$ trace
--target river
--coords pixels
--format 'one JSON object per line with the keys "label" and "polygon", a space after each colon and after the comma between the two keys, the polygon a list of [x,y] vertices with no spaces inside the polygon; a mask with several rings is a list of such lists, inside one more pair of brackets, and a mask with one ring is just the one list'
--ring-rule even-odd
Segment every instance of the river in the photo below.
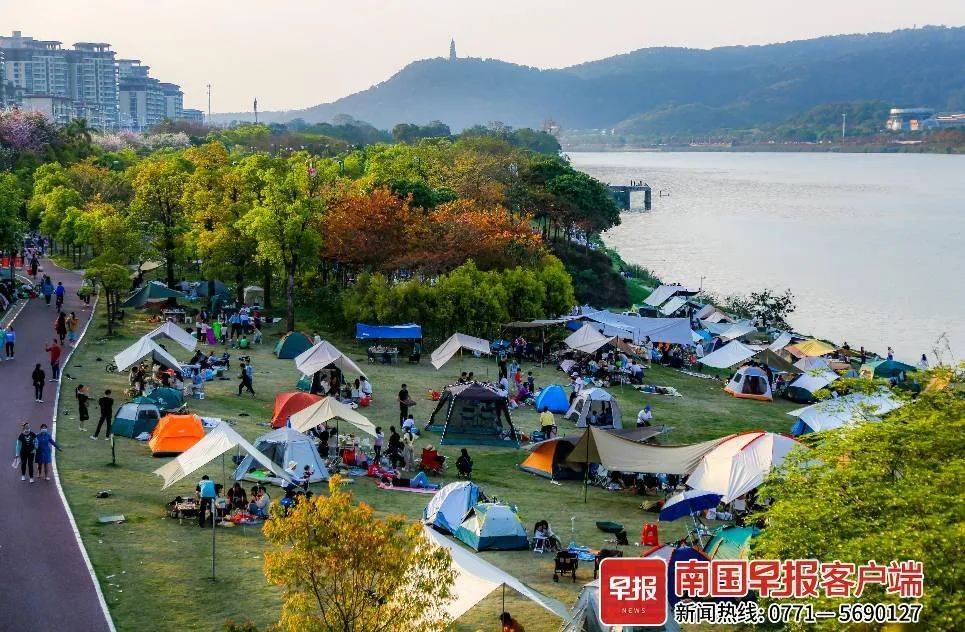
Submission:
{"label": "river", "polygon": [[945,361],[958,360],[965,349],[965,156],[907,154],[574,152],[569,154],[574,166],[612,185],[643,179],[654,188],[652,212],[642,211],[642,194],[635,194],[631,211],[623,214],[622,224],[604,234],[605,244],[618,250],[626,261],[646,266],[667,282],[679,282],[722,295],[745,293],[761,288],[792,289],[798,306],[789,321],[799,331],[883,352],[891,344],[899,359],[915,363],[924,352],[934,364],[936,348]]}

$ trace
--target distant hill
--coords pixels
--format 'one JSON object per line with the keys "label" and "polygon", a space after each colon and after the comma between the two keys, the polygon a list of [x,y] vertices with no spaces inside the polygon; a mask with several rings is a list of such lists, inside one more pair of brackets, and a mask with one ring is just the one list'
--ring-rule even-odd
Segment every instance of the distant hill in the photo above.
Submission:
{"label": "distant hill", "polygon": [[[884,33],[834,36],[762,46],[735,46],[710,49],[650,48],[561,69],[542,70],[491,59],[430,59],[413,62],[387,80],[368,89],[332,102],[301,110],[261,113],[260,120],[280,123],[297,118],[319,123],[344,113],[386,129],[400,122],[426,123],[440,119],[455,130],[496,120],[515,127],[537,127],[550,117],[566,129],[614,128],[623,134],[702,133],[722,128],[743,128],[784,121],[826,103],[873,102],[910,106],[921,105],[943,110],[965,109],[965,28],[927,27]],[[246,113],[216,115],[223,121],[250,119]]]}

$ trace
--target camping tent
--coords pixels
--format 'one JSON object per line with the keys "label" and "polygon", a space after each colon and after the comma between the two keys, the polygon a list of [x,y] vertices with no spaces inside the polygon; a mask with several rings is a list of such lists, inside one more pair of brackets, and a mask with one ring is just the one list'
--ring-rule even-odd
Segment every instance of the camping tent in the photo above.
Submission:
{"label": "camping tent", "polygon": [[765,348],[754,355],[753,360],[761,364],[765,364],[776,373],[788,373],[798,375],[803,372],[785,359],[769,348]]}
{"label": "camping tent", "polygon": [[437,491],[430,500],[423,512],[423,522],[444,533],[454,534],[470,509],[478,503],[482,494],[478,486],[470,481],[461,481],[450,483]]}
{"label": "camping tent", "polygon": [[[709,561],[709,557],[704,551],[682,543],[659,545],[644,553],[642,557],[662,559],[667,562],[667,601],[671,609],[681,598],[676,595],[675,584],[677,574],[675,570],[676,564],[695,560]],[[672,614],[667,620],[673,619]]]}
{"label": "camping tent", "polygon": [[312,347],[312,340],[308,335],[298,331],[294,331],[288,333],[281,338],[276,345],[273,352],[280,359],[293,359]]}
{"label": "camping tent", "polygon": [[737,398],[751,399],[770,402],[773,398],[770,383],[766,372],[758,367],[745,366],[736,371],[724,389],[725,392]]}
{"label": "camping tent", "polygon": [[893,360],[880,360],[865,363],[860,367],[859,374],[861,377],[870,379],[877,378],[884,378],[889,379],[893,378],[902,379],[905,374],[917,371],[917,367]]}
{"label": "camping tent", "polygon": [[169,412],[179,410],[185,406],[183,394],[180,390],[169,387],[156,387],[147,394],[143,396],[135,398],[133,401],[137,403],[153,403],[163,412]]}
{"label": "camping tent", "polygon": [[562,386],[555,384],[551,384],[542,388],[536,396],[534,409],[538,412],[542,412],[545,408],[553,413],[562,414],[567,412],[569,408],[569,401],[567,393]]}
{"label": "camping tent", "polygon": [[528,540],[526,532],[514,508],[503,504],[483,502],[473,506],[463,519],[454,536],[476,551],[489,550],[524,550],[528,548]]}
{"label": "camping tent", "polygon": [[166,320],[165,322],[141,338],[153,339],[159,336],[166,336],[189,351],[194,351],[197,346],[197,339],[174,323]]}
{"label": "camping tent", "polygon": [[335,397],[326,397],[291,415],[290,419],[292,427],[303,432],[315,427],[332,419],[341,419],[363,432],[374,437],[377,429],[372,422],[352,408],[340,402]]}
{"label": "camping tent", "polygon": [[686,481],[691,488],[721,494],[723,502],[728,503],[754,489],[762,483],[766,475],[775,467],[779,466],[794,447],[800,444],[792,438],[770,432],[754,431],[730,436],[704,455],[699,464]]}
{"label": "camping tent", "polygon": [[646,445],[599,428],[591,427],[579,440],[566,460],[571,463],[599,463],[609,470],[633,473],[661,473],[686,475],[693,471],[703,456],[728,437],[691,445],[669,446]]}
{"label": "camping tent", "polygon": [[[242,460],[235,472],[234,479],[245,480],[260,482],[265,481],[279,485],[290,479],[304,480],[301,478],[304,467],[308,465],[314,472],[308,481],[313,483],[329,479],[329,472],[314,443],[308,436],[292,428],[284,427],[270,431],[254,441],[255,449],[278,467],[265,469],[265,464],[251,455]],[[278,469],[285,471],[284,475],[279,474]],[[294,475],[290,470],[294,463]]]}
{"label": "camping tent", "polygon": [[793,339],[793,334],[786,332],[782,332],[768,347],[771,351],[776,352],[780,351],[789,344],[790,344]]}
{"label": "camping tent", "polygon": [[793,362],[793,366],[803,372],[810,372],[826,370],[826,371],[830,371],[831,367],[827,359],[819,356],[805,356]]}
{"label": "camping tent", "polygon": [[192,414],[181,415],[169,414],[160,419],[153,433],[149,444],[153,456],[164,456],[181,454],[205,437],[203,426],[199,416]]}
{"label": "camping tent", "polygon": [[756,355],[757,351],[738,341],[734,340],[712,352],[699,360],[702,364],[716,368],[728,368],[741,363]]}
{"label": "camping tent", "polygon": [[660,308],[661,314],[668,317],[673,315],[683,308],[688,304],[688,297],[679,295],[673,297],[667,301]]}
{"label": "camping tent", "polygon": [[120,306],[123,308],[138,308],[143,307],[151,303],[163,302],[169,299],[183,299],[187,297],[184,293],[168,288],[165,284],[158,281],[150,281],[137,290],[126,299]]}
{"label": "camping tent", "polygon": [[[597,427],[603,427],[622,428],[620,408],[614,396],[602,388],[589,388],[581,390],[573,400],[564,417],[568,419],[573,419],[578,427],[587,427],[587,418],[592,411],[598,419]],[[612,423],[604,424],[602,420],[604,412],[608,410],[612,413]]]}
{"label": "camping tent", "polygon": [[286,425],[290,416],[321,400],[320,396],[298,391],[280,393],[275,396],[271,425],[274,428],[279,428]]}
{"label": "camping tent", "polygon": [[112,434],[131,438],[135,438],[145,432],[149,434],[153,432],[161,416],[159,406],[149,401],[123,403],[118,409],[114,417],[111,428]]}
{"label": "camping tent", "polygon": [[667,301],[676,295],[691,296],[696,295],[699,291],[694,291],[678,284],[664,284],[655,289],[643,302],[652,307],[658,307],[662,305]]}
{"label": "camping tent", "polygon": [[648,337],[651,342],[658,343],[662,342],[670,344],[692,345],[691,326],[690,318],[651,318],[634,315],[617,314],[609,311],[602,310],[593,312],[585,312],[582,318],[604,325],[604,335],[630,339],[636,344],[642,344]]}
{"label": "camping tent", "polygon": [[571,349],[585,353],[592,354],[611,341],[612,337],[608,337],[600,333],[598,329],[587,323],[580,328],[565,339],[564,344]]}
{"label": "camping tent", "polygon": [[819,432],[833,429],[862,420],[876,420],[882,416],[902,406],[902,402],[894,397],[886,390],[882,390],[872,395],[853,393],[837,398],[833,398],[787,413],[796,420],[791,430],[791,434],[796,436],[810,432]]}
{"label": "camping tent", "polygon": [[490,342],[486,340],[459,333],[455,333],[431,353],[431,363],[438,370],[462,349],[488,355],[491,353]]}
{"label": "camping tent", "polygon": [[465,444],[511,445],[518,447],[518,436],[510,416],[507,397],[492,388],[474,382],[467,384],[458,384],[447,387],[442,394],[438,404],[429,421],[430,426],[437,425],[436,419],[439,415],[442,426],[440,445]]}
{"label": "camping tent", "polygon": [[302,374],[310,376],[319,371],[330,366],[334,366],[344,372],[365,376],[365,372],[353,361],[331,344],[323,340],[298,355],[294,358],[296,367]]}
{"label": "camping tent", "polygon": [[139,339],[114,357],[114,361],[118,372],[124,371],[149,355],[153,361],[180,373],[182,369],[177,360],[152,339],[144,337]]}
{"label": "camping tent", "polygon": [[554,480],[569,480],[582,479],[584,475],[584,468],[583,464],[570,463],[566,461],[580,437],[559,437],[534,444],[529,447],[530,455],[518,466],[521,470]]}
{"label": "camping tent", "polygon": [[413,323],[398,325],[370,325],[361,323],[357,323],[356,328],[356,339],[361,340],[422,340],[422,335],[421,326]]}
{"label": "camping tent", "polygon": [[264,289],[258,286],[251,285],[244,288],[243,293],[243,300],[246,305],[259,305],[263,304],[265,295]]}
{"label": "camping tent", "polygon": [[812,402],[815,398],[814,393],[824,388],[840,377],[834,371],[816,370],[810,372],[806,372],[788,386],[786,390],[786,396],[793,401],[803,403]]}
{"label": "camping tent", "polygon": [[760,529],[753,527],[726,526],[716,529],[704,550],[711,559],[749,559],[751,540],[760,533]]}
{"label": "camping tent", "polygon": [[808,340],[788,346],[788,348],[792,348],[804,356],[813,357],[826,355],[835,351],[836,347],[822,341],[813,338]]}
{"label": "camping tent", "polygon": [[740,322],[738,323],[734,323],[720,334],[721,339],[726,340],[735,340],[758,330],[748,322]]}

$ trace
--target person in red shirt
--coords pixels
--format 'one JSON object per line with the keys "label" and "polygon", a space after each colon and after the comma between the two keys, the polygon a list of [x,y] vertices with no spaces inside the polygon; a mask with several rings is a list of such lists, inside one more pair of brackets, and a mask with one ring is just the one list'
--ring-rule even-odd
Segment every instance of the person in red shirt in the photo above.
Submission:
{"label": "person in red shirt", "polygon": [[50,381],[55,381],[59,380],[60,374],[60,368],[61,348],[56,338],[54,338],[51,344],[46,346],[45,349],[49,353],[49,357],[51,370],[51,376]]}

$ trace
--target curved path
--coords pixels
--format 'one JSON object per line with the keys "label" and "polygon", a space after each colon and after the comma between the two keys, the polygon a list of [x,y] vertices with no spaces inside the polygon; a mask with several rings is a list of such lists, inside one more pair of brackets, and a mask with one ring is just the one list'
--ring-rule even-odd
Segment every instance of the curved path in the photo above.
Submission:
{"label": "curved path", "polygon": [[[58,480],[25,482],[10,466],[21,422],[28,419],[35,433],[44,421],[49,427],[54,416],[57,383],[47,383],[42,404],[34,402],[30,374],[38,361],[49,375],[49,360],[43,346],[52,340],[56,308],[40,298],[28,301],[13,321],[17,337],[15,361],[0,361],[0,456],[7,455],[0,463],[0,570],[4,584],[0,594],[0,629],[42,631],[82,630],[94,632],[114,630],[86,555],[82,549],[73,520],[67,511]],[[66,289],[64,310],[76,312],[79,320],[78,331],[83,331],[92,314],[75,295],[82,279],[79,274],[60,268],[45,258],[41,265],[55,282],[62,281]],[[68,344],[61,361],[62,367],[70,350]]]}

